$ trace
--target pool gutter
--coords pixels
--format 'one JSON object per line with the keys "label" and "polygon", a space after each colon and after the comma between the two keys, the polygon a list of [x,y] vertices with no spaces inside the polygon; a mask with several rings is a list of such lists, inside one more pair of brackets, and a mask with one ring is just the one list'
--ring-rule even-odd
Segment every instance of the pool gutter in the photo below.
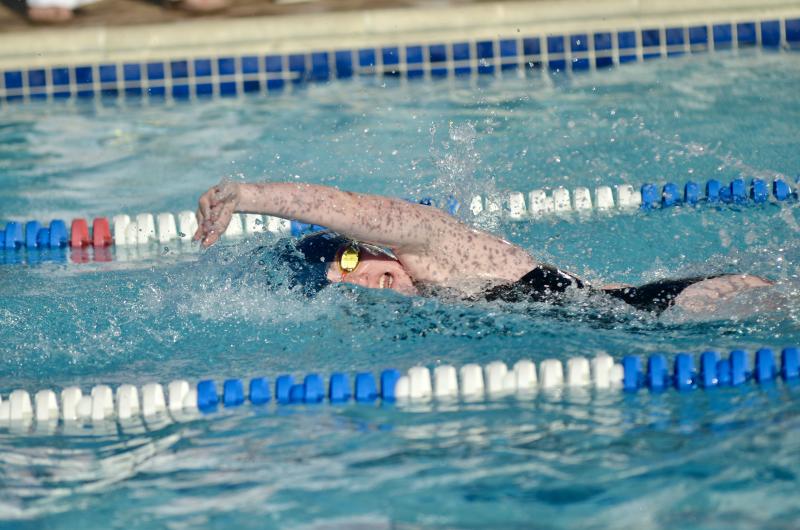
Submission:
{"label": "pool gutter", "polygon": [[391,44],[396,45],[472,40],[526,34],[608,30],[624,27],[632,29],[654,26],[760,19],[772,16],[800,16],[800,0],[760,0],[758,6],[752,6],[752,0],[706,0],[700,4],[693,0],[626,0],[580,1],[550,0],[545,1],[484,3],[464,6],[443,6],[233,19],[219,19],[139,26],[39,29],[0,36],[0,69],[29,68],[86,63],[137,61],[161,59],[253,54],[281,54],[345,48],[350,49]]}

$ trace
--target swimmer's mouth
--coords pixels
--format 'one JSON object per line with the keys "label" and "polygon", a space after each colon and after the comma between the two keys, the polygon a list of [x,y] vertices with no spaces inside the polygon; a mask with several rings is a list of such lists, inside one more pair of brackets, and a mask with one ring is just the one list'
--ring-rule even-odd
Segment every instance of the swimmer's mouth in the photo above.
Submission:
{"label": "swimmer's mouth", "polygon": [[391,288],[393,284],[393,276],[389,273],[384,273],[381,277],[379,281],[379,288],[382,289],[387,288]]}

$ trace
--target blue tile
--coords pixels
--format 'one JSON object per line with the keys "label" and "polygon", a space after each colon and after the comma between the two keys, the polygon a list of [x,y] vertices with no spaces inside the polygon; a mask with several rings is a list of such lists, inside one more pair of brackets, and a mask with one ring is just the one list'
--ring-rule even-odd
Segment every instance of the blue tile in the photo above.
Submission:
{"label": "blue tile", "polygon": [[155,86],[153,87],[149,87],[147,90],[148,95],[153,98],[161,98],[165,96],[166,92],[164,86]]}
{"label": "blue tile", "polygon": [[684,28],[667,28],[665,32],[665,39],[668,47],[667,52],[667,56],[674,56],[683,55],[685,52],[685,45]]}
{"label": "blue tile", "polygon": [[785,31],[786,41],[792,44],[796,44],[800,43],[800,19],[787,19],[785,22]]}
{"label": "blue tile", "polygon": [[430,45],[428,49],[429,53],[429,58],[431,65],[430,73],[432,78],[440,78],[447,77],[448,73],[447,67],[439,66],[447,61],[447,47],[443,44],[436,44],[434,45]]}
{"label": "blue tile", "polygon": [[518,44],[516,40],[509,39],[499,40],[499,46],[500,56],[504,58],[509,57],[517,57],[518,53]]}
{"label": "blue tile", "polygon": [[737,24],[737,39],[739,47],[749,46],[747,45],[753,46],[757,43],[756,34],[756,25],[752,22],[745,23],[741,23]]}
{"label": "blue tile", "polygon": [[285,89],[285,81],[282,79],[271,79],[267,81],[267,90],[270,92],[279,92]]}
{"label": "blue tile", "polygon": [[62,67],[58,67],[51,70],[52,80],[54,87],[69,85],[70,83],[70,73],[68,68]]}
{"label": "blue tile", "polygon": [[596,68],[600,69],[603,68],[608,68],[614,65],[612,57],[596,57]]}
{"label": "blue tile", "polygon": [[[183,79],[188,78],[188,62],[184,60],[179,61],[172,61],[170,67],[171,65],[171,75],[172,79]],[[188,90],[185,96],[188,97]]]}
{"label": "blue tile", "polygon": [[4,73],[5,88],[8,90],[15,89],[22,89],[23,79],[22,72],[18,71],[8,71]]}
{"label": "blue tile", "polygon": [[260,92],[261,90],[261,85],[260,81],[256,80],[244,80],[243,83],[243,92],[247,93]]}
{"label": "blue tile", "polygon": [[32,88],[38,88],[46,86],[46,75],[45,70],[41,69],[37,69],[33,70],[28,70],[28,86]]}
{"label": "blue tile", "polygon": [[559,35],[547,37],[547,51],[550,56],[548,66],[551,71],[562,71],[566,69],[566,61],[560,58],[562,56],[565,49],[564,41],[564,37]]}
{"label": "blue tile", "polygon": [[685,44],[684,32],[684,28],[680,27],[676,28],[667,28],[665,32],[666,34],[666,42],[667,46],[680,46]]}
{"label": "blue tile", "polygon": [[765,21],[761,22],[761,36],[762,46],[767,47],[779,47],[781,42],[780,25],[778,19],[773,21]]}
{"label": "blue tile", "polygon": [[692,52],[708,50],[708,28],[704,26],[689,27],[689,39]]}
{"label": "blue tile", "polygon": [[541,43],[539,38],[527,38],[523,39],[523,52],[526,57],[535,56],[541,55]]}
{"label": "blue tile", "polygon": [[384,69],[384,75],[390,75],[395,76],[399,75],[399,49],[396,47],[391,47],[387,48],[383,48],[381,52]]}
{"label": "blue tile", "polygon": [[359,50],[358,54],[359,62],[359,67],[363,69],[367,68],[374,67],[376,63],[376,53],[374,49],[368,48]]}
{"label": "blue tile", "polygon": [[494,47],[492,41],[480,41],[476,43],[476,50],[477,58],[494,58]]}
{"label": "blue tile", "polygon": [[133,63],[123,64],[123,76],[124,80],[129,81],[141,81],[141,65]]}
{"label": "blue tile", "polygon": [[382,48],[382,60],[384,65],[398,65],[400,61],[399,60],[399,49],[396,47],[391,47],[387,48]]}
{"label": "blue tile", "polygon": [[306,64],[306,56],[303,54],[293,54],[288,56],[288,69],[292,74],[292,82],[295,84],[299,84],[305,82]]}
{"label": "blue tile", "polygon": [[732,26],[729,24],[719,24],[713,26],[712,31],[715,48],[720,49],[730,48],[732,44]]}
{"label": "blue tile", "polygon": [[604,32],[606,33],[594,33],[594,49],[597,51],[608,51],[612,50],[613,46],[612,41],[612,37],[611,33]]}
{"label": "blue tile", "polygon": [[148,80],[162,80],[165,78],[164,69],[164,63],[149,63],[146,65],[147,75]]}
{"label": "blue tile", "polygon": [[[471,56],[469,43],[454,43],[452,46],[452,55],[454,61],[461,61],[468,62]],[[466,65],[454,66],[454,74],[458,76],[465,75],[471,75],[472,71],[471,65],[465,64]]]}
{"label": "blue tile", "polygon": [[236,66],[235,59],[230,57],[220,58],[217,60],[218,66],[218,74],[221,76],[232,75],[236,75]]}
{"label": "blue tile", "polygon": [[409,79],[412,79],[424,77],[424,71],[422,68],[424,61],[423,48],[420,46],[408,46],[406,49],[406,56],[407,70],[406,74]]}
{"label": "blue tile", "polygon": [[185,84],[176,84],[172,86],[172,96],[176,99],[186,99],[190,96],[189,86]]}
{"label": "blue tile", "polygon": [[235,82],[229,81],[224,82],[219,82],[219,92],[221,96],[226,97],[232,97],[236,96],[238,92],[237,87]]}
{"label": "blue tile", "polygon": [[92,67],[88,66],[80,66],[74,68],[75,76],[75,81],[77,85],[86,84],[93,84],[93,74]]}
{"label": "blue tile", "polygon": [[590,62],[588,58],[574,58],[571,60],[572,66],[572,71],[579,71],[588,70],[590,67]]}
{"label": "blue tile", "polygon": [[257,74],[259,71],[259,58],[255,56],[246,56],[241,58],[242,66],[242,72],[245,74]]}
{"label": "blue tile", "polygon": [[330,80],[330,68],[328,54],[327,52],[315,52],[311,54],[311,74],[310,76],[313,81],[322,82]]}
{"label": "blue tile", "polygon": [[406,64],[420,64],[424,62],[423,49],[421,46],[407,46],[406,49]]}
{"label": "blue tile", "polygon": [[117,74],[116,65],[112,64],[107,64],[98,66],[100,82],[103,83],[117,83]]}
{"label": "blue tile", "polygon": [[452,45],[452,53],[454,61],[465,61],[470,59],[470,50],[469,43],[456,43]]}
{"label": "blue tile", "polygon": [[211,96],[213,93],[213,85],[210,83],[197,83],[195,87],[195,93],[197,97]]}
{"label": "blue tile", "polygon": [[265,57],[265,67],[267,72],[283,72],[283,60],[282,56],[271,55]]}
{"label": "blue tile", "polygon": [[124,91],[125,95],[129,97],[137,97],[142,95],[143,91],[141,86],[129,86],[124,89]]}
{"label": "blue tile", "polygon": [[564,37],[560,35],[553,36],[547,36],[547,49],[549,54],[563,54],[565,50]]}
{"label": "blue tile", "polygon": [[446,62],[447,58],[446,46],[442,44],[429,46],[429,54],[431,63],[435,63]]}
{"label": "blue tile", "polygon": [[623,32],[619,32],[617,36],[618,38],[618,49],[636,49],[636,33],[632,31],[625,31]]}
{"label": "blue tile", "polygon": [[573,53],[580,52],[588,52],[588,36],[585,34],[578,34],[570,36],[570,48]]}
{"label": "blue tile", "polygon": [[619,59],[620,63],[624,63],[637,61],[636,48],[636,33],[632,31],[625,31],[617,33],[617,38],[619,53]]}
{"label": "blue tile", "polygon": [[508,71],[514,71],[518,70],[519,66],[517,62],[514,62],[510,63],[504,63],[500,65],[500,69],[505,72]]}
{"label": "blue tile", "polygon": [[335,53],[335,65],[337,78],[350,78],[353,74],[353,60],[352,51],[348,50],[341,50],[336,52]]}
{"label": "blue tile", "polygon": [[476,43],[476,53],[478,60],[478,72],[482,74],[489,74],[494,73],[494,66],[490,60],[494,58],[494,47],[492,41],[480,41]]}
{"label": "blue tile", "polygon": [[656,47],[660,46],[660,33],[658,29],[647,29],[641,31],[642,45],[644,47]]}
{"label": "blue tile", "polygon": [[194,59],[194,73],[195,77],[208,77],[212,75],[212,63],[210,59]]}
{"label": "blue tile", "polygon": [[661,57],[660,45],[661,41],[660,32],[658,29],[647,29],[641,31],[642,47],[649,50],[643,51],[643,59],[651,59]]}

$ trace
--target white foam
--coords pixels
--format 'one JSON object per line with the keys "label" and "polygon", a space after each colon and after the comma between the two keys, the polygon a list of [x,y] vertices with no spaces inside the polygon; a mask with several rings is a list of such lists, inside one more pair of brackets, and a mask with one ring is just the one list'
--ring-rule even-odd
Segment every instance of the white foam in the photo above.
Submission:
{"label": "white foam", "polygon": [[92,402],[92,412],[91,414],[92,420],[98,421],[112,416],[114,411],[113,393],[111,388],[106,385],[97,385],[91,390]]}
{"label": "white foam", "polygon": [[564,385],[563,384],[563,367],[561,362],[555,359],[545,359],[540,364],[539,382],[543,389],[550,389]]}
{"label": "white foam", "polygon": [[537,380],[535,364],[529,360],[518,360],[513,367],[513,372],[515,376],[516,387],[517,391],[529,391],[534,389],[537,385]]}
{"label": "white foam", "polygon": [[267,216],[267,231],[274,234],[287,234],[291,232],[291,221],[286,219],[281,218],[272,216]]}
{"label": "white foam", "polygon": [[484,393],[484,388],[483,371],[479,365],[475,364],[468,364],[461,367],[460,371],[461,387],[461,393],[464,398],[476,398],[483,397]]}
{"label": "white foam", "polygon": [[617,188],[617,205],[621,208],[635,208],[641,205],[641,194],[634,189],[631,185],[619,185]]}
{"label": "white foam", "polygon": [[578,187],[573,190],[573,205],[575,210],[578,211],[591,210],[592,206],[590,190],[584,187]]}
{"label": "white foam", "polygon": [[504,379],[508,371],[508,369],[504,362],[494,361],[487,364],[484,368],[484,374],[486,391],[490,394],[496,394],[503,393],[505,389]]}
{"label": "white foam", "polygon": [[142,414],[146,417],[154,415],[167,409],[163,388],[160,384],[154,383],[143,385],[142,390]]}
{"label": "white foam", "polygon": [[598,186],[595,191],[595,207],[602,210],[607,209],[611,209],[614,205],[612,189],[608,186]]}
{"label": "white foam", "polygon": [[117,413],[118,419],[128,419],[139,413],[139,402],[138,391],[135,386],[128,384],[123,384],[118,387],[116,393]]}
{"label": "white foam", "polygon": [[190,241],[197,230],[198,227],[195,213],[190,211],[183,211],[178,214],[178,227],[180,234],[179,234],[182,241]]}
{"label": "white foam", "polygon": [[591,382],[590,369],[589,361],[583,357],[572,357],[567,362],[567,383],[569,386],[576,387],[588,386]]}
{"label": "white foam", "polygon": [[478,195],[472,197],[469,208],[473,215],[479,215],[484,210],[482,197]]}
{"label": "white foam", "polygon": [[37,392],[34,399],[35,405],[35,414],[37,421],[44,422],[58,419],[59,412],[58,405],[55,393],[52,390],[46,389]]}
{"label": "white foam", "polygon": [[434,368],[435,396],[438,398],[449,398],[458,396],[458,385],[456,369],[450,365],[441,365]]}
{"label": "white foam", "polygon": [[611,371],[614,363],[612,358],[608,354],[601,353],[594,357],[591,363],[594,383],[596,388],[601,389],[608,389],[611,385]]}
{"label": "white foam", "polygon": [[190,389],[188,381],[183,380],[174,380],[168,384],[168,397],[169,403],[168,407],[170,411],[178,411],[182,409],[184,400]]}
{"label": "white foam", "polygon": [[509,212],[509,216],[513,219],[519,219],[523,218],[526,214],[526,207],[524,197],[522,193],[518,192],[511,192],[508,198]]}
{"label": "white foam", "polygon": [[554,212],[563,212],[570,211],[571,207],[570,200],[570,195],[568,190],[562,187],[560,187],[553,190],[552,194],[554,207]]}
{"label": "white foam", "polygon": [[114,240],[114,245],[125,245],[135,243],[128,240],[126,230],[131,221],[129,216],[124,214],[114,216],[112,220]]}
{"label": "white foam", "polygon": [[62,418],[66,421],[73,421],[77,419],[77,413],[76,409],[78,403],[82,397],[81,389],[77,387],[69,387],[62,390],[61,394],[62,412]]}
{"label": "white foam", "polygon": [[427,367],[417,366],[418,367],[413,367],[408,370],[409,388],[409,397],[412,399],[429,399],[432,395],[432,387],[430,373]]}
{"label": "white foam", "polygon": [[158,231],[158,241],[161,243],[166,243],[178,237],[178,233],[174,217],[171,213],[159,213],[157,217]]}
{"label": "white foam", "polygon": [[256,214],[244,214],[244,228],[246,233],[250,234],[263,232],[265,228],[263,216]]}
{"label": "white foam", "polygon": [[136,216],[136,224],[138,228],[136,242],[140,245],[147,244],[151,241],[156,239],[155,221],[153,215],[150,213],[141,213]]}
{"label": "white foam", "polygon": [[10,412],[9,419],[12,421],[22,421],[31,418],[33,415],[33,409],[30,396],[28,392],[24,390],[13,390],[9,396],[8,400],[10,407]]}

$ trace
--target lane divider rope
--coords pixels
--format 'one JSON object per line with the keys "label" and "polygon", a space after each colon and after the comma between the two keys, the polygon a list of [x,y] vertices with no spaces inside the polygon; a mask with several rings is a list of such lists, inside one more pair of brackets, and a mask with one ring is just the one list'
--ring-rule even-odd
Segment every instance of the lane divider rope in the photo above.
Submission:
{"label": "lane divider rope", "polygon": [[[682,189],[673,183],[666,183],[659,189],[655,184],[643,184],[638,191],[630,185],[596,187],[593,195],[588,188],[578,187],[570,191],[562,186],[548,192],[539,188],[529,192],[527,198],[520,192],[512,192],[503,197],[488,197],[474,196],[468,205],[474,216],[486,212],[504,212],[512,219],[537,218],[545,215],[578,212],[640,209],[649,210],[680,205],[765,203],[771,200],[779,202],[798,199],[797,189],[793,190],[783,179],[774,179],[771,189],[764,180],[755,178],[748,185],[744,179],[738,178],[725,185],[713,179],[706,182],[703,196],[697,183],[687,182]],[[0,248],[9,251],[22,249],[65,248],[69,246],[74,249],[94,247],[149,245],[152,241],[164,244],[176,241],[188,242],[198,227],[192,211],[183,211],[175,215],[168,213],[140,213],[132,218],[125,214],[113,216],[111,223],[104,216],[93,219],[91,232],[87,221],[82,218],[72,220],[69,231],[64,220],[54,219],[46,227],[38,221],[8,222],[0,234]],[[235,238],[266,231],[277,234],[291,234],[295,236],[324,228],[270,216],[251,214],[234,214],[224,237]],[[450,197],[443,206],[454,215],[461,205]],[[439,206],[435,200],[428,198],[418,201],[425,205]]]}
{"label": "lane divider rope", "polygon": [[745,350],[735,349],[725,359],[716,351],[702,352],[698,366],[690,353],[679,353],[674,357],[671,370],[664,354],[653,354],[644,363],[640,356],[629,355],[616,362],[609,354],[599,354],[593,358],[573,357],[564,363],[556,359],[543,359],[538,366],[531,360],[519,360],[510,368],[502,361],[491,362],[486,365],[467,364],[459,368],[449,365],[436,366],[432,371],[426,366],[413,366],[404,375],[395,369],[382,370],[377,379],[372,372],[358,372],[351,387],[349,374],[337,372],[328,376],[327,387],[321,374],[311,372],[300,381],[289,374],[278,375],[272,385],[266,377],[255,377],[246,382],[240,379],[227,379],[219,386],[217,380],[205,379],[192,386],[187,380],[174,380],[165,387],[157,383],[149,383],[139,387],[124,383],[114,390],[108,385],[96,385],[86,395],[77,385],[61,389],[60,396],[52,389],[39,390],[33,397],[24,389],[13,390],[4,401],[0,395],[0,425],[39,423],[101,422],[179,413],[214,412],[220,407],[231,408],[245,404],[264,405],[273,400],[280,405],[359,402],[366,403],[382,402],[399,404],[432,401],[497,399],[513,395],[523,397],[537,391],[577,388],[603,390],[620,389],[626,392],[638,392],[641,388],[660,393],[672,387],[681,392],[727,386],[737,386],[752,382],[762,385],[773,384],[779,377],[788,382],[800,379],[800,347],[787,347],[780,352],[780,366],[771,348],[760,348],[752,358]]}

